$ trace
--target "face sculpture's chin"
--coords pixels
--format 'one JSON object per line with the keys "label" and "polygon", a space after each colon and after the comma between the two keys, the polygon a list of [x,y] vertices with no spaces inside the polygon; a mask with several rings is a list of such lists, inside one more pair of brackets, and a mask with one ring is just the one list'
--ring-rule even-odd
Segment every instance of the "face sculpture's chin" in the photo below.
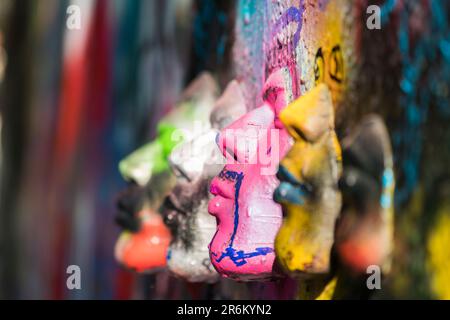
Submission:
{"label": "face sculpture's chin", "polygon": [[211,260],[215,268],[224,276],[241,281],[268,280],[277,277],[273,270],[275,258],[273,246],[274,240],[281,223],[281,207],[273,202],[271,194],[277,183],[275,176],[259,176],[251,166],[227,165],[219,176],[214,179],[210,190],[216,196],[209,202],[209,212],[218,218],[218,230],[210,245]]}
{"label": "face sculpture's chin", "polygon": [[[277,112],[286,106],[291,98],[284,86],[290,81],[287,69],[281,69],[267,80],[263,94],[265,102],[262,106],[252,111],[222,130],[217,140],[220,149],[227,158],[227,164],[220,174],[213,179],[210,189],[214,197],[209,203],[208,210],[217,220],[217,231],[210,245],[210,252],[211,260],[216,270],[224,276],[241,281],[265,280],[278,276],[274,269],[275,256],[274,249],[274,240],[282,219],[281,207],[273,201],[272,195],[277,183],[275,175],[279,159],[286,153],[290,145],[290,139],[286,131],[277,125]],[[254,152],[247,150],[249,145],[255,146]]]}
{"label": "face sculpture's chin", "polygon": [[170,245],[167,257],[167,262],[169,270],[178,277],[190,282],[200,282],[213,283],[217,281],[219,276],[212,266],[209,257],[207,247],[215,229],[215,221],[207,214],[208,188],[209,180],[202,179],[193,182],[181,181],[179,180],[169,196],[167,196],[161,210],[166,224],[170,228],[173,239]]}
{"label": "face sculpture's chin", "polygon": [[149,272],[155,272],[165,267],[166,263],[167,249],[171,239],[170,232],[164,224],[161,216],[157,213],[150,210],[144,210],[139,213],[139,217],[141,221],[139,231],[135,233],[126,231],[122,233],[117,242],[115,248],[115,256],[117,261],[126,268],[140,273]]}
{"label": "face sculpture's chin", "polygon": [[[214,269],[209,258],[208,245],[211,238],[215,230],[215,221],[207,213],[207,198],[204,198],[200,205],[192,211],[192,217],[178,218],[187,220],[183,222],[180,222],[176,229],[175,237],[170,246],[167,258],[167,264],[170,271],[177,276],[189,282],[197,283],[195,282],[214,283],[219,279],[219,275]],[[175,213],[182,215],[181,213]]]}

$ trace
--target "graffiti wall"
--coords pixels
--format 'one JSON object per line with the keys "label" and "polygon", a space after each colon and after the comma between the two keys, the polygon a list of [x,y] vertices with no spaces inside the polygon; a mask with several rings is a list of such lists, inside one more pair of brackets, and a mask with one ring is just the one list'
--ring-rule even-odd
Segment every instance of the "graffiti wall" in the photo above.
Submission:
{"label": "graffiti wall", "polygon": [[450,57],[450,2],[443,0],[176,0],[165,1],[81,0],[50,1],[50,7],[37,0],[3,0],[0,5],[0,297],[11,299],[204,299],[296,300],[331,299],[450,299],[450,201],[450,128]]}

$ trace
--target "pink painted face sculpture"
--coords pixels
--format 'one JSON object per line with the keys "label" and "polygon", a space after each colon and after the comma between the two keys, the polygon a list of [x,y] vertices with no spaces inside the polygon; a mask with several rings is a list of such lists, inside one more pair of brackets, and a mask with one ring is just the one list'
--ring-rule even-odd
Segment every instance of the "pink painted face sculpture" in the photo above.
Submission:
{"label": "pink painted face sculpture", "polygon": [[276,173],[279,161],[291,146],[291,139],[278,118],[279,113],[292,99],[288,69],[280,69],[269,77],[263,89],[263,105],[250,112],[220,132],[217,138],[218,146],[227,159],[227,163],[220,174],[213,179],[210,190],[215,197],[209,202],[208,211],[217,218],[217,231],[210,245],[210,258],[216,270],[224,276],[237,280],[246,281],[270,279],[276,275],[273,271],[275,258],[274,247],[274,239],[282,221],[282,211],[280,206],[273,201],[272,194],[278,183]]}
{"label": "pink painted face sculpture", "polygon": [[173,274],[189,282],[201,282],[214,283],[219,279],[219,275],[211,265],[209,256],[208,245],[216,230],[216,221],[207,211],[208,201],[212,197],[209,192],[209,186],[212,178],[220,172],[224,164],[223,157],[218,149],[214,139],[219,131],[246,113],[244,100],[238,81],[232,81],[227,87],[223,94],[216,102],[210,116],[208,125],[204,124],[204,130],[196,136],[174,148],[169,158],[169,163],[176,178],[177,183],[165,200],[161,209],[166,225],[171,229],[172,239],[167,257],[167,265]]}

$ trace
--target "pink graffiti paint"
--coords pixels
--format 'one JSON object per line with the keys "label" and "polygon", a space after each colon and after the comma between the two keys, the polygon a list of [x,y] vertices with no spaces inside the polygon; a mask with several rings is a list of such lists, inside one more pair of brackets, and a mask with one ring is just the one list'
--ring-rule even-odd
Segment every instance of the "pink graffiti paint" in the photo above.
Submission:
{"label": "pink graffiti paint", "polygon": [[[280,69],[271,75],[266,82],[263,91],[263,104],[239,119],[221,131],[217,138],[217,142],[222,152],[227,158],[227,163],[221,173],[213,179],[210,190],[214,197],[209,203],[208,211],[217,218],[217,231],[210,244],[210,256],[213,265],[223,276],[243,281],[270,279],[277,275],[273,271],[275,258],[274,249],[274,240],[282,220],[281,207],[272,200],[272,193],[279,183],[275,176],[279,160],[284,156],[291,144],[291,140],[278,118],[279,113],[292,99],[291,83],[288,69]],[[249,152],[250,145],[256,145],[256,152]],[[269,157],[270,161],[264,158]]]}

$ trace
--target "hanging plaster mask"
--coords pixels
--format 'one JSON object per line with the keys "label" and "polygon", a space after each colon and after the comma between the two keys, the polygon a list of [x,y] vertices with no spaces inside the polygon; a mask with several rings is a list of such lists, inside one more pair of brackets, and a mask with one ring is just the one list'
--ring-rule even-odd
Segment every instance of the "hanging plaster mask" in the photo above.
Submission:
{"label": "hanging plaster mask", "polygon": [[118,201],[119,212],[116,218],[119,225],[125,230],[118,239],[115,250],[116,259],[127,268],[140,272],[154,271],[166,267],[166,259],[171,238],[170,232],[158,211],[165,197],[174,185],[175,180],[169,169],[168,158],[174,147],[189,137],[189,133],[195,132],[195,121],[207,122],[211,108],[217,98],[218,87],[211,75],[204,73],[197,78],[184,92],[176,108],[160,121],[157,132],[157,138],[150,143],[139,149],[121,162],[118,166],[123,177],[132,184],[135,191],[128,192]]}
{"label": "hanging plaster mask", "polygon": [[343,196],[343,206],[341,216],[336,227],[336,245],[341,263],[353,272],[365,274],[368,267],[374,265],[380,267],[384,273],[390,270],[390,255],[392,250],[394,215],[393,200],[395,184],[393,169],[393,159],[391,145],[387,129],[382,119],[374,114],[363,119],[360,125],[348,136],[342,140],[344,171],[339,183]]}
{"label": "hanging plaster mask", "polygon": [[[302,96],[283,111],[280,117],[295,141],[293,147],[281,162],[278,175],[281,182],[273,197],[282,205],[285,218],[276,239],[277,258],[285,271],[299,278],[299,298],[331,299],[337,293],[341,270],[345,273],[350,269],[361,271],[371,262],[377,262],[387,270],[392,236],[392,207],[385,209],[374,204],[392,203],[393,179],[388,133],[377,123],[377,134],[364,123],[351,137],[354,142],[357,135],[367,135],[372,137],[365,139],[364,152],[358,152],[359,160],[355,160],[354,148],[362,150],[362,143],[356,146],[344,139],[341,147],[334,130],[353,132],[353,127],[369,109],[369,105],[352,105],[359,79],[357,66],[359,59],[358,41],[359,23],[351,12],[358,12],[358,5],[350,0],[322,1],[316,6],[305,5],[303,13],[304,19],[296,59],[300,72]],[[354,185],[359,177],[365,181],[368,176],[376,176],[370,187],[373,193],[366,193],[367,187]],[[364,202],[368,208],[367,198],[375,197],[379,202],[371,202],[370,207],[380,210],[359,209],[364,206],[354,204]],[[378,159],[384,159],[384,163],[375,175],[370,167]],[[360,170],[358,176],[350,172],[352,163]],[[331,257],[336,254],[339,264],[331,266]],[[378,214],[365,214],[368,210]],[[377,142],[372,146],[371,139]],[[385,146],[380,149],[376,144]],[[350,173],[350,180],[345,179]]]}
{"label": "hanging plaster mask", "polygon": [[341,173],[341,152],[335,131],[336,117],[346,96],[348,83],[354,78],[352,72],[354,39],[351,28],[353,3],[347,0],[321,1],[302,0],[299,9],[302,17],[300,33],[295,58],[300,79],[301,96],[281,113],[280,118],[294,140],[294,145],[286,157],[281,163],[278,175],[282,182],[274,195],[276,201],[282,204],[285,218],[276,241],[277,259],[287,272],[299,275],[327,274],[330,268],[330,259],[331,249],[334,242],[334,227],[341,208],[341,200],[338,188],[338,180]]}
{"label": "hanging plaster mask", "polygon": [[281,120],[294,140],[294,145],[280,164],[278,176],[281,182],[274,194],[274,199],[282,205],[285,214],[285,218],[276,239],[276,248],[278,260],[286,271],[294,275],[306,277],[309,275],[326,274],[330,271],[330,261],[331,251],[334,241],[334,233],[335,223],[341,208],[341,197],[338,187],[338,180],[341,173],[341,151],[334,128],[334,111],[331,98],[331,94],[326,84],[321,84],[288,106],[280,115]]}
{"label": "hanging plaster mask", "polygon": [[279,160],[287,151],[291,144],[291,140],[278,118],[280,112],[292,99],[291,81],[289,71],[284,68],[276,71],[266,80],[263,91],[264,104],[245,115],[221,131],[217,138],[218,145],[226,160],[226,164],[220,174],[213,179],[210,190],[214,197],[209,203],[208,210],[217,220],[217,231],[210,245],[210,258],[217,271],[223,276],[242,281],[263,280],[272,278],[277,275],[273,270],[275,261],[274,240],[282,219],[281,207],[273,201],[272,194],[278,183],[275,175]]}
{"label": "hanging plaster mask", "polygon": [[175,275],[190,282],[204,282],[213,283],[219,279],[219,275],[211,264],[209,255],[208,246],[216,230],[216,221],[208,212],[208,202],[210,198],[209,187],[212,178],[218,174],[222,168],[224,163],[223,156],[218,149],[215,140],[219,130],[223,128],[241,116],[246,112],[244,100],[239,85],[236,81],[232,81],[228,86],[222,96],[216,103],[210,117],[210,121],[203,125],[203,129],[191,140],[183,143],[175,148],[169,158],[169,163],[176,177],[176,184],[162,205],[162,212],[165,218],[165,222],[169,227],[172,233],[172,240],[167,259],[168,268]]}
{"label": "hanging plaster mask", "polygon": [[280,184],[274,194],[274,199],[283,206],[284,219],[275,241],[277,260],[285,272],[300,279],[299,286],[299,297],[310,299],[327,299],[332,297],[336,280],[330,272],[335,225],[341,209],[341,195],[338,188],[338,183],[342,170],[341,151],[335,130],[336,124],[349,115],[344,114],[348,90],[354,81],[355,47],[352,13],[354,2],[346,0],[322,1],[303,0],[286,10],[287,19],[281,14],[280,22],[282,26],[287,22],[298,21],[298,31],[293,40],[293,56],[297,73],[300,97],[281,112],[280,118],[294,141],[294,145],[280,164],[278,175]]}

